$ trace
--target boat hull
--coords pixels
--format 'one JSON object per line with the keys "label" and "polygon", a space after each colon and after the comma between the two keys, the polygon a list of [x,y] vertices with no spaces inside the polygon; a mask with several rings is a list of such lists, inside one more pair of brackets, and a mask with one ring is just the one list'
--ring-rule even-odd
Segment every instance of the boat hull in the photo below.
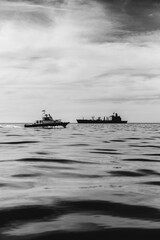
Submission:
{"label": "boat hull", "polygon": [[119,121],[105,120],[88,120],[84,119],[86,120],[81,119],[77,119],[77,122],[81,124],[125,124],[128,122],[126,121]]}
{"label": "boat hull", "polygon": [[68,122],[57,122],[53,123],[43,123],[39,124],[41,123],[26,124],[25,123],[24,127],[29,128],[42,127],[42,128],[49,127],[54,127],[61,126],[65,128],[66,128],[66,126],[70,123]]}

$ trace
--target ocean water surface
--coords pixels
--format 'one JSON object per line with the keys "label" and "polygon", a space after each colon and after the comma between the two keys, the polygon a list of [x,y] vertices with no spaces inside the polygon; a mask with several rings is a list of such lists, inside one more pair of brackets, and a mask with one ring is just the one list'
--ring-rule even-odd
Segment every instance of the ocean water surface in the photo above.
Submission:
{"label": "ocean water surface", "polygon": [[160,236],[159,230],[160,222],[160,124],[129,124],[107,124],[97,125],[69,124],[66,129],[60,128],[51,129],[31,128],[24,128],[22,124],[0,124],[0,239],[7,240],[18,239],[67,239],[65,238],[74,239],[82,238],[91,239],[102,239],[102,234],[111,237],[117,235],[121,237],[152,237],[156,235]]}

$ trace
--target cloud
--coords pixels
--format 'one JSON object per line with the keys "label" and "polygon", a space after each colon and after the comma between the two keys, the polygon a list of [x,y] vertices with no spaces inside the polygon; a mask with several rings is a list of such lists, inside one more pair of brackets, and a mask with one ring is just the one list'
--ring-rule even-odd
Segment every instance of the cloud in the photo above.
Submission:
{"label": "cloud", "polygon": [[[160,59],[159,54],[160,48],[159,44],[158,7],[151,3],[145,4],[141,7],[137,1],[136,5],[131,1],[82,1],[4,1],[0,3],[0,79],[1,93],[0,98],[5,104],[3,110],[5,114],[0,114],[10,119],[9,114],[13,111],[18,113],[20,108],[23,115],[21,121],[28,120],[28,114],[34,118],[37,113],[47,106],[53,111],[73,121],[77,115],[85,112],[89,114],[96,112],[103,112],[104,108],[110,110],[118,108],[129,112],[132,105],[136,109],[142,106],[159,102],[159,94],[160,90],[159,77],[159,65]],[[23,107],[19,106],[20,102]],[[121,107],[119,103],[123,103]]]}
{"label": "cloud", "polygon": [[114,103],[119,104],[117,105],[124,103],[122,104],[126,103],[128,104],[132,102],[133,103],[135,104],[135,102],[139,104],[147,105],[149,101],[151,103],[159,102],[158,103],[160,102],[160,94],[155,95],[154,93],[154,95],[146,96],[136,96],[122,97],[124,96],[120,97],[112,97],[100,98],[96,98],[84,100],[80,100],[84,103],[86,103],[86,102],[94,104],[98,102],[101,103]]}
{"label": "cloud", "polygon": [[160,19],[159,11],[160,9],[160,2],[157,0],[153,1],[149,0],[148,1],[138,0],[137,1],[131,0],[119,0],[121,1],[116,0],[110,1],[112,0],[107,0],[105,1],[101,0],[98,2],[101,2],[106,10],[106,12],[107,12],[109,8],[111,13],[112,11],[112,16],[111,21],[118,21],[119,23],[119,28],[114,30],[113,36],[115,36],[115,42],[116,40],[120,41],[120,39],[125,42],[125,38],[129,36],[139,35],[150,32],[157,31],[160,29],[159,23]]}

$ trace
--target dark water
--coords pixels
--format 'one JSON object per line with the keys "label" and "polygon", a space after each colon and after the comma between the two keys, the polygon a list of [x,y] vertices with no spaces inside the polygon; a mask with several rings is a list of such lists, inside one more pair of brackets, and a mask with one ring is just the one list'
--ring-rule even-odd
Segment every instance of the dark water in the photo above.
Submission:
{"label": "dark water", "polygon": [[159,230],[160,224],[160,124],[137,124],[115,125],[93,125],[69,124],[66,129],[25,129],[21,124],[0,124],[0,131],[0,239],[68,239],[102,239],[102,236],[108,236],[110,240],[113,236],[126,237],[141,237],[141,239],[148,237],[160,236]]}

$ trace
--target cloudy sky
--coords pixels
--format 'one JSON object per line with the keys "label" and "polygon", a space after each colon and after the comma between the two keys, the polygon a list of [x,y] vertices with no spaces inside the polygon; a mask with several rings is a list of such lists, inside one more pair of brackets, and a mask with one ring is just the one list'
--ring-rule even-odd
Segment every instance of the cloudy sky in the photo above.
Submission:
{"label": "cloudy sky", "polygon": [[117,111],[122,117],[130,122],[160,122],[160,4],[160,0],[30,0],[26,1],[0,0],[0,122],[31,122],[41,117],[41,112],[44,108],[55,118],[59,118],[73,122],[79,117],[108,116]]}

